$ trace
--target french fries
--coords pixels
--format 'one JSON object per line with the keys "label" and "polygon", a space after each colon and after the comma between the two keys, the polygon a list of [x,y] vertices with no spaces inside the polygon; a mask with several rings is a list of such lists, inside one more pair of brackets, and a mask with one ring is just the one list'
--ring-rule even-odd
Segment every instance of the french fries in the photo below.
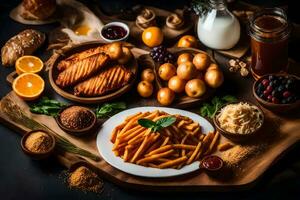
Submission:
{"label": "french fries", "polygon": [[206,155],[214,152],[218,143],[219,133],[202,134],[200,124],[187,117],[179,115],[174,115],[176,118],[176,122],[170,126],[160,130],[154,133],[149,129],[140,126],[137,121],[142,118],[150,119],[156,121],[167,116],[171,116],[170,114],[158,110],[151,112],[140,112],[126,118],[124,122],[114,128],[111,137],[111,142],[114,144],[112,149],[116,156],[122,157],[124,161],[148,167],[161,168],[169,168],[180,169],[182,167],[200,159]]}

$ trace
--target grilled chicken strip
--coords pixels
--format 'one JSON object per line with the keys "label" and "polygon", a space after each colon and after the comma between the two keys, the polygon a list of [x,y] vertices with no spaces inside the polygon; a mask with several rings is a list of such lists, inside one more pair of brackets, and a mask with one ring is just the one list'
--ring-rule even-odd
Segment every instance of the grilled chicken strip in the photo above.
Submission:
{"label": "grilled chicken strip", "polygon": [[102,71],[97,75],[75,86],[74,90],[74,94],[77,96],[100,96],[108,92],[119,89],[120,88],[127,84],[131,79],[133,75],[132,72],[121,65],[116,65],[114,66],[106,69]]}
{"label": "grilled chicken strip", "polygon": [[74,54],[71,56],[59,62],[57,67],[59,71],[63,71],[69,67],[74,63],[99,53],[104,53],[108,55],[111,59],[116,59],[121,56],[119,55],[121,51],[122,53],[122,47],[121,43],[110,43],[112,44],[108,44],[93,48],[83,51],[79,53]]}
{"label": "grilled chicken strip", "polygon": [[56,84],[61,87],[65,87],[75,85],[75,84],[92,76],[97,72],[109,61],[109,56],[103,53],[99,53],[79,61],[73,64],[64,71],[59,74],[56,80]]}

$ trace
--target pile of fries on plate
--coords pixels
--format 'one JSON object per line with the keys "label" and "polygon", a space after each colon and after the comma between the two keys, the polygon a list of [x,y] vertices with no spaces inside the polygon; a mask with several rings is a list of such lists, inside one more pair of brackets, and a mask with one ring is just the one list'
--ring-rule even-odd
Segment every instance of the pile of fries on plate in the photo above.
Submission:
{"label": "pile of fries on plate", "polygon": [[[201,131],[201,127],[198,123],[187,117],[179,115],[171,115],[165,112],[156,110],[152,112],[140,112],[126,118],[124,122],[114,128],[111,137],[111,141],[113,144],[113,151],[115,155],[121,157],[126,162],[134,163],[143,166],[163,169],[164,168],[170,168],[179,169],[186,165],[188,165],[195,161],[199,160],[205,156],[213,153],[218,142],[219,134],[218,132],[215,133],[211,132],[207,134],[203,134]],[[160,130],[157,132],[152,132],[151,129],[145,128],[138,124],[138,119],[149,119],[155,122],[160,119],[169,116],[176,116],[176,122],[170,126]]]}

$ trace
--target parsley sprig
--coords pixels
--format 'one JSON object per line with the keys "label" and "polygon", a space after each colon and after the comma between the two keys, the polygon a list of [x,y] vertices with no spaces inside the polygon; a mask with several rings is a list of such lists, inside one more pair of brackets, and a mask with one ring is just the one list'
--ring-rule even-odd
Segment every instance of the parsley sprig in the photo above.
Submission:
{"label": "parsley sprig", "polygon": [[211,101],[211,103],[204,103],[202,107],[200,109],[200,114],[201,116],[206,117],[213,118],[218,110],[224,105],[228,103],[236,102],[237,101],[236,97],[229,95],[225,95],[227,96],[219,97],[214,97]]}

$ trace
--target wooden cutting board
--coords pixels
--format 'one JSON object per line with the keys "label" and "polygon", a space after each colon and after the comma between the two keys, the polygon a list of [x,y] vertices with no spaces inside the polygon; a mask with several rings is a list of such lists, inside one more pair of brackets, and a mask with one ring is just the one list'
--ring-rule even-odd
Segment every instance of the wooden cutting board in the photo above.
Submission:
{"label": "wooden cutting board", "polygon": [[[253,186],[266,170],[275,162],[293,145],[300,140],[300,119],[279,117],[265,110],[266,118],[266,122],[262,131],[263,136],[254,144],[248,144],[247,146],[255,147],[259,144],[264,144],[264,149],[259,153],[246,160],[235,169],[233,177],[227,180],[222,180],[211,178],[204,173],[199,171],[189,174],[177,177],[165,179],[153,179],[138,177],[124,173],[114,168],[101,159],[97,162],[90,159],[66,152],[57,152],[57,156],[61,164],[68,168],[73,164],[80,161],[86,161],[98,169],[100,174],[109,180],[117,184],[128,187],[149,190],[164,190],[167,188],[177,190],[214,190],[218,191],[240,189],[244,189]],[[0,104],[1,108],[0,115],[1,122],[22,134],[30,130],[24,126],[15,122],[5,110],[3,102],[10,100],[20,107],[24,113],[30,117],[49,127],[57,133],[76,145],[86,150],[99,156],[96,145],[96,133],[88,137],[80,138],[69,135],[62,131],[58,126],[53,118],[48,116],[32,114],[29,110],[27,103],[20,99],[14,92],[11,92],[2,99]],[[227,139],[221,137],[221,142]]]}
{"label": "wooden cutting board", "polygon": [[[198,171],[194,173],[172,178],[164,179],[153,179],[138,177],[124,173],[114,168],[101,159],[97,162],[85,157],[66,152],[57,152],[57,157],[61,164],[68,168],[73,164],[81,161],[85,161],[92,165],[99,170],[100,175],[117,184],[127,187],[146,190],[164,190],[168,189],[177,190],[211,190],[218,191],[244,189],[248,188],[254,185],[268,168],[273,164],[291,147],[300,140],[300,119],[299,114],[286,116],[278,116],[264,109],[265,117],[265,123],[261,132],[261,136],[254,141],[240,147],[236,146],[233,148],[239,148],[243,149],[250,148],[259,149],[259,151],[240,162],[234,170],[234,176],[229,179],[223,180],[209,177],[205,173]],[[28,104],[17,96],[14,92],[10,92],[0,101],[0,118],[1,122],[22,134],[31,130],[23,125],[15,122],[14,118],[10,117],[10,113],[7,113],[5,103],[8,100],[12,101],[15,105],[20,107],[25,114],[30,117],[49,127],[60,135],[66,138],[75,145],[99,156],[96,145],[96,133],[89,136],[80,138],[69,135],[60,129],[53,118],[48,116],[32,114],[29,110]],[[247,91],[251,91],[251,81],[245,81],[250,84],[243,83],[244,95],[240,98],[254,102],[253,100]],[[136,98],[136,106],[144,104]],[[221,137],[221,143],[227,139]],[[237,155],[241,152],[232,153]],[[12,115],[20,114],[16,112]]]}

